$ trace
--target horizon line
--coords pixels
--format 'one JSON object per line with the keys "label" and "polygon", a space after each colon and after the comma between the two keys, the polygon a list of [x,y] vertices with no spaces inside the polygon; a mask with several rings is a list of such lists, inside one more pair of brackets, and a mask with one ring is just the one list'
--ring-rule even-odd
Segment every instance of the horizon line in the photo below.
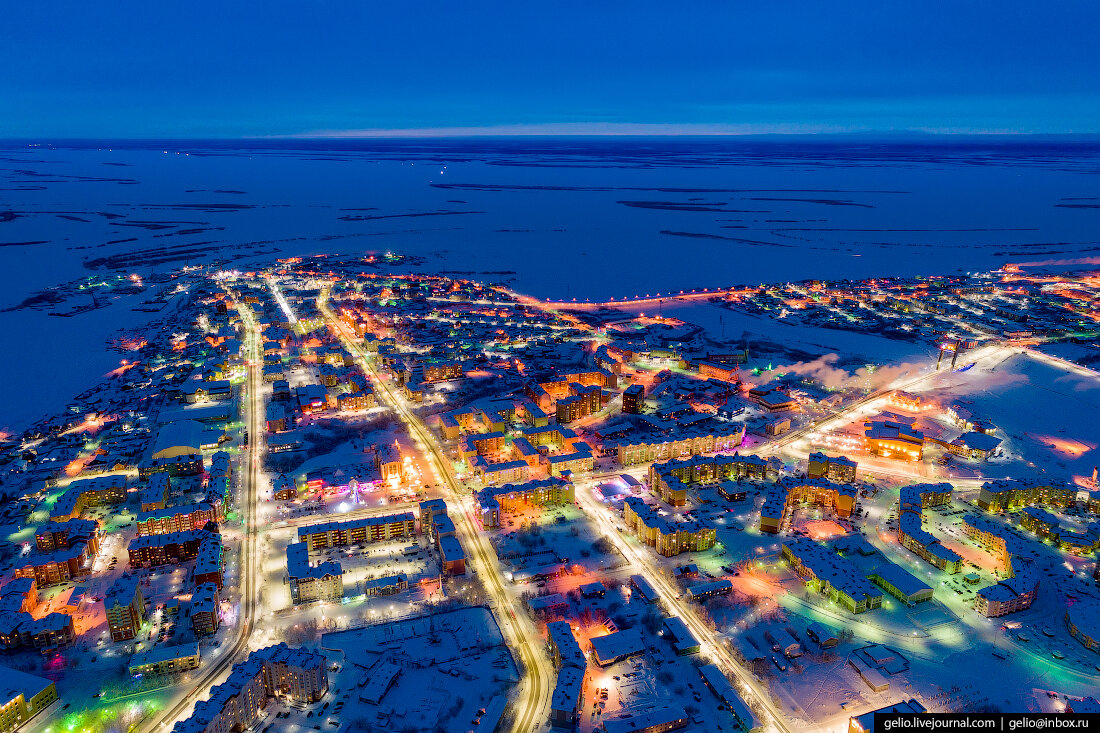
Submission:
{"label": "horizon line", "polygon": [[0,136],[0,143],[14,143],[36,145],[71,142],[307,142],[497,139],[690,139],[731,140],[751,138],[792,139],[811,140],[821,138],[838,139],[892,139],[921,138],[930,139],[997,138],[1012,139],[1045,138],[1077,139],[1092,138],[1100,140],[1100,132],[1020,132],[999,130],[993,131],[934,131],[912,130],[903,131],[877,130],[845,132],[551,132],[451,132],[412,129],[407,131],[395,130],[380,130],[376,132],[344,134],[324,134],[320,133],[249,135],[65,136],[36,137],[18,136]]}

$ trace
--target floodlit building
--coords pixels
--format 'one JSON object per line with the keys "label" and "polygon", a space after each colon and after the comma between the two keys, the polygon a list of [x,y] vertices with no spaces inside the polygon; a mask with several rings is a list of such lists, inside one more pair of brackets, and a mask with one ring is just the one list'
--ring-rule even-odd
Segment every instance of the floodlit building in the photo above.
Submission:
{"label": "floodlit building", "polygon": [[907,423],[894,420],[875,420],[865,424],[865,438],[868,451],[873,455],[903,460],[918,461],[923,457],[924,434],[915,428],[915,423]]}
{"label": "floodlit building", "polygon": [[784,477],[777,481],[767,495],[761,509],[759,528],[762,532],[778,533],[795,507],[807,503],[833,510],[839,517],[850,517],[854,508],[857,492],[856,486],[848,484],[840,484],[821,478],[816,479],[792,477]]}
{"label": "floodlit building", "polygon": [[1066,508],[1076,501],[1078,487],[1067,482],[1049,481],[995,480],[982,485],[976,504],[983,509],[993,513],[1035,505]]}
{"label": "floodlit building", "polygon": [[859,572],[857,568],[825,547],[806,538],[799,538],[783,543],[782,555],[795,572],[800,576],[808,587],[826,595],[853,613],[861,613],[881,606],[882,593]]}
{"label": "floodlit building", "polygon": [[478,518],[484,528],[499,528],[501,521],[501,513],[513,511],[524,505],[544,506],[570,504],[575,500],[574,487],[571,481],[555,477],[518,484],[507,484],[499,487],[493,486],[486,487],[477,492],[475,499]]}
{"label": "floodlit building", "polygon": [[58,700],[55,684],[52,680],[41,678],[12,668],[0,667],[0,723],[0,731],[14,731]]}
{"label": "floodlit building", "polygon": [[633,531],[641,542],[653,546],[659,555],[668,557],[677,555],[683,552],[700,552],[712,548],[716,541],[716,532],[715,528],[697,520],[677,521],[659,515],[655,509],[647,504],[640,497],[627,497],[624,501],[623,515],[626,526]]}
{"label": "floodlit building", "polygon": [[378,542],[399,538],[414,537],[416,533],[416,518],[410,511],[396,514],[370,517],[346,521],[335,521],[300,527],[298,531],[298,541],[307,543],[310,552],[353,544],[360,544]]}
{"label": "floodlit building", "polygon": [[923,508],[949,504],[953,487],[949,483],[913,485],[901,488],[898,533],[899,543],[934,566],[949,573],[958,573],[962,566],[962,558],[954,551],[946,547],[930,533],[923,529]]}
{"label": "floodlit building", "polygon": [[270,697],[284,697],[293,702],[310,703],[320,700],[328,690],[327,663],[322,655],[302,649],[292,649],[284,643],[252,652],[246,661],[236,664],[227,680],[212,689],[208,698],[197,703],[190,718],[177,722],[172,733],[227,733],[231,731],[248,729],[257,722]]}
{"label": "floodlit building", "polygon": [[103,601],[112,641],[122,641],[135,638],[146,617],[144,599],[137,576],[127,574],[119,577],[105,594]]}
{"label": "floodlit building", "polygon": [[287,545],[287,565],[292,603],[296,605],[317,601],[339,601],[343,596],[343,572],[340,563],[336,561],[319,562],[315,567],[309,564],[309,548],[305,542],[298,542]]}
{"label": "floodlit building", "polygon": [[809,455],[807,475],[810,479],[824,478],[837,483],[855,483],[857,462],[844,456],[831,457],[822,452],[816,452]]}

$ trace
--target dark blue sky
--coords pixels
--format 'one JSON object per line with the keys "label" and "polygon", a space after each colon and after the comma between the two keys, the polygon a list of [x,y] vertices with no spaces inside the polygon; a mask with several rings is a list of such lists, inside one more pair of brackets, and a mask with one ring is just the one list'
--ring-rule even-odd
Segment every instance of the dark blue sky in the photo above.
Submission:
{"label": "dark blue sky", "polygon": [[781,132],[921,130],[959,132],[1100,132],[1100,2],[1085,0],[1050,2],[748,2],[724,1],[588,2],[306,2],[222,3],[37,1],[8,3],[0,20],[0,137],[230,137],[259,135],[613,132]]}

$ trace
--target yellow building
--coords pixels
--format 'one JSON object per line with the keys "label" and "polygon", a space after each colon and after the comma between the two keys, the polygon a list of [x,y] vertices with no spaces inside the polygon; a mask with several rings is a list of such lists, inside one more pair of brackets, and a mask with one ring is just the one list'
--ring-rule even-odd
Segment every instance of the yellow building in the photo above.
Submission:
{"label": "yellow building", "polygon": [[695,432],[685,430],[683,435],[665,439],[657,438],[635,442],[625,442],[617,444],[617,455],[619,463],[624,466],[634,465],[729,450],[736,450],[744,440],[745,429],[743,424],[716,427],[712,430]]}
{"label": "yellow building", "polygon": [[0,731],[5,733],[15,730],[58,699],[56,688],[53,681],[4,667],[0,669]]}
{"label": "yellow building", "polygon": [[539,506],[569,504],[575,500],[574,487],[571,482],[555,477],[518,484],[508,484],[497,487],[487,487],[478,492],[475,497],[477,513],[483,527],[487,529],[499,527],[501,511],[514,511],[524,505],[534,505]]}
{"label": "yellow building", "polygon": [[915,423],[909,423],[892,420],[876,420],[865,424],[865,438],[868,451],[877,456],[902,460],[919,461],[923,456],[923,448],[924,436],[922,432],[915,429]]}
{"label": "yellow building", "polygon": [[809,455],[807,474],[809,478],[823,478],[840,483],[854,483],[856,476],[857,462],[844,456],[831,457],[822,452],[816,452]]}
{"label": "yellow building", "polygon": [[628,497],[624,502],[624,522],[635,534],[640,541],[655,548],[658,554],[669,557],[685,552],[701,552],[712,548],[716,541],[716,532],[714,528],[697,521],[673,521],[661,516],[657,512],[638,497]]}
{"label": "yellow building", "polygon": [[1064,508],[1074,504],[1079,488],[1070,483],[1055,481],[1027,481],[997,480],[984,483],[981,488],[977,502],[978,506],[991,512],[998,512],[1036,505]]}
{"label": "yellow building", "polygon": [[791,477],[785,477],[775,483],[772,489],[767,495],[761,509],[759,528],[763,532],[778,533],[792,510],[799,505],[808,503],[833,510],[839,517],[847,517],[851,515],[855,505],[856,495],[856,487],[852,485],[835,483],[826,479],[815,479]]}
{"label": "yellow building", "polygon": [[200,660],[198,642],[191,642],[179,645],[167,646],[156,645],[147,651],[134,655],[129,662],[128,669],[131,676],[141,675],[150,676],[174,674],[199,668]]}

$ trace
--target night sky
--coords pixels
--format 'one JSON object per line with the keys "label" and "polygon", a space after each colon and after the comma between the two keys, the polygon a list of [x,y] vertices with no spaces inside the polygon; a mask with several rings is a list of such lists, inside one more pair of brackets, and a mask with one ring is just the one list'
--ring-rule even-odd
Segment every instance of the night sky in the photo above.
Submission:
{"label": "night sky", "polygon": [[1051,3],[959,2],[603,2],[267,2],[263,3],[57,2],[9,2],[0,21],[0,138],[114,137],[210,137],[342,135],[564,133],[725,133],[898,131],[1051,133],[1100,132],[1100,3],[1090,0]]}

